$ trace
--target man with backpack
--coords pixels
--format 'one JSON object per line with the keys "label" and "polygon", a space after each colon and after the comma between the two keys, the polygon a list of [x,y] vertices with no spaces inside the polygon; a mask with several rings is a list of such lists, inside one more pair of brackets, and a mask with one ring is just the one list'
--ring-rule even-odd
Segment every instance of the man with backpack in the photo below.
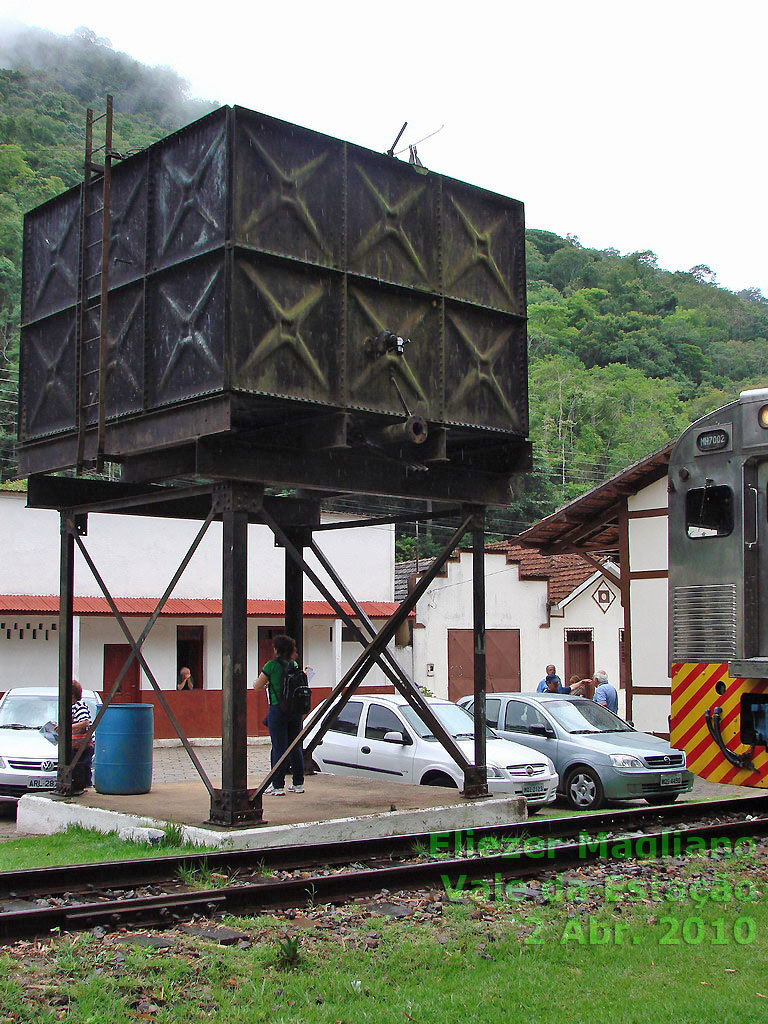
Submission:
{"label": "man with backpack", "polygon": [[[274,657],[264,665],[254,685],[256,689],[266,689],[269,705],[267,724],[272,744],[271,765],[275,765],[301,731],[303,717],[310,709],[310,691],[306,673],[298,666],[296,644],[294,639],[286,635],[278,635],[273,640]],[[288,791],[294,793],[304,793],[304,766],[302,745],[298,744],[293,750],[290,760],[293,784],[288,786]],[[265,793],[270,795],[285,796],[285,770],[275,777]]]}

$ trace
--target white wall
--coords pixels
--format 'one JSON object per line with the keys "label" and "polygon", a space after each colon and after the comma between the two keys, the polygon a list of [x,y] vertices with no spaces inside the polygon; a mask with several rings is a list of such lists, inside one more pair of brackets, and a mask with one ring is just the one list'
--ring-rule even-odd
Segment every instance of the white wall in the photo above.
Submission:
{"label": "white wall", "polygon": [[[58,644],[57,621],[48,617],[32,616],[28,614],[0,614],[0,693],[13,686],[25,686],[58,685]],[[32,635],[34,629],[36,636]]]}
{"label": "white wall", "polygon": [[[488,552],[485,557],[486,597],[486,629],[513,628],[520,629],[521,690],[534,690],[545,673],[546,664],[554,662],[562,675],[564,668],[565,629],[594,629],[595,666],[605,668],[613,682],[618,680],[619,655],[618,638],[623,619],[617,587],[610,585],[616,598],[605,615],[592,599],[592,593],[604,584],[599,579],[590,584],[582,594],[563,607],[561,617],[553,616],[547,626],[547,585],[545,581],[520,580],[518,566],[507,562],[505,554]],[[425,628],[414,628],[413,671],[415,681],[443,697],[448,696],[448,628],[472,628],[472,554],[462,551],[459,561],[449,561],[447,578],[436,578],[418,605],[416,618]],[[428,663],[435,664],[435,676],[428,677],[425,670]]]}
{"label": "white wall", "polygon": [[[664,578],[652,579],[630,579],[631,669],[633,687],[671,687],[668,660],[668,580]],[[662,515],[631,519],[632,512],[653,509],[666,509],[668,505],[667,478],[663,477],[628,498],[628,529],[630,573],[659,571],[665,573],[668,569],[668,516]],[[644,730],[667,733],[671,699],[665,695],[634,694],[632,700],[632,719],[637,727]]]}
{"label": "white wall", "polygon": [[[90,514],[85,544],[114,597],[156,597],[161,595],[201,525],[182,520],[100,514]],[[0,594],[58,594],[59,520],[57,512],[27,508],[25,494],[0,491],[0,524],[3,536],[11,539],[0,562]],[[394,526],[320,532],[317,542],[358,600],[393,600],[394,556]],[[271,532],[264,526],[249,527],[248,597],[281,599],[284,595],[284,551],[275,547]],[[221,525],[212,524],[172,596],[221,598]],[[74,585],[78,596],[102,596],[97,584],[78,552]],[[310,582],[305,579],[305,599],[323,599]],[[342,515],[323,517],[323,521],[343,521]],[[311,553],[306,559],[315,569],[319,568]]]}

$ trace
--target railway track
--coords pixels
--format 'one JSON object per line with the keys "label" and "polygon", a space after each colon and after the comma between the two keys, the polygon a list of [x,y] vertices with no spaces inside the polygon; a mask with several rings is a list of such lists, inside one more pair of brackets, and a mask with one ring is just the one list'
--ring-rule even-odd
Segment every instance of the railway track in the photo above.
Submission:
{"label": "railway track", "polygon": [[[377,892],[425,888],[463,877],[465,886],[492,877],[506,880],[530,878],[544,871],[559,871],[616,856],[683,854],[695,837],[697,845],[708,848],[745,837],[768,836],[768,796],[610,812],[586,816],[542,819],[502,826],[331,843],[318,846],[218,852],[0,873],[0,937],[3,941],[67,930],[166,927],[194,917],[210,917],[223,913],[256,913],[308,904],[337,903]],[[229,877],[231,884],[203,890],[190,888],[180,881],[180,873],[200,871]]]}

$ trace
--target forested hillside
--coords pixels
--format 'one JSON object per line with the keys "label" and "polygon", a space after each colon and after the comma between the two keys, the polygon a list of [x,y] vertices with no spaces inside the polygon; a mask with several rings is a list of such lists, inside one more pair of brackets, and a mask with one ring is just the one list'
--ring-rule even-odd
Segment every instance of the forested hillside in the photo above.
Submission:
{"label": "forested hillside", "polygon": [[[507,535],[672,438],[695,417],[735,397],[742,388],[768,383],[768,302],[756,288],[734,293],[719,287],[706,265],[675,273],[660,270],[652,251],[622,255],[617,250],[589,250],[574,238],[536,229],[527,231],[531,435],[534,442],[536,473],[521,483],[513,505],[497,516],[498,535]],[[0,41],[0,294],[0,446],[5,429],[5,450],[0,449],[0,472],[9,467],[14,382],[17,371],[22,213],[77,181],[81,170],[85,107],[102,108],[107,91],[116,96],[115,148],[123,154],[140,148],[216,105],[189,100],[187,85],[173,70],[147,68],[84,29],[67,38],[32,29]],[[402,538],[400,551],[408,555],[408,539]]]}

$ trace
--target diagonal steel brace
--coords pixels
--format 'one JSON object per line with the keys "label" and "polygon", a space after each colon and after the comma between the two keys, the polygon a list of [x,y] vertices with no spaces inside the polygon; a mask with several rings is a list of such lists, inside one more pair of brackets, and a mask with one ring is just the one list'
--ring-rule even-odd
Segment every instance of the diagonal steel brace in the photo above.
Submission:
{"label": "diagonal steel brace", "polygon": [[[382,666],[388,678],[432,731],[462,770],[473,766],[453,737],[444,727],[413,681],[398,662],[392,653],[385,646],[378,663],[383,659],[387,664]],[[312,540],[309,546],[324,569],[351,607],[369,635],[367,638],[353,619],[346,615],[338,602],[330,600],[338,614],[342,613],[363,647],[367,646],[369,639],[375,637],[377,632],[375,626],[342,580],[316,542]],[[314,750],[332,722],[330,715],[307,747],[308,754]]]}
{"label": "diagonal steel brace", "polygon": [[[157,695],[159,701],[212,798],[214,794],[214,788],[199,759],[193,749],[146,661],[140,648],[149,630],[145,628],[141,641],[137,642],[126,623],[97,568],[80,537],[75,534],[75,541],[107,601],[114,617],[132,649],[132,654],[139,662]],[[172,582],[174,586],[201,541],[213,517],[212,510],[205,521]],[[153,614],[155,622],[173,587],[171,585],[164,595],[162,601]],[[107,705],[103,705],[89,731],[88,736],[92,734]],[[116,684],[109,695],[109,701],[113,699],[116,689]],[[85,744],[78,750],[78,755],[82,754]],[[126,671],[131,657],[122,668]],[[72,766],[78,761],[76,756]]]}
{"label": "diagonal steel brace", "polygon": [[[267,787],[277,772],[287,764],[293,751],[318,721],[327,713],[339,696],[345,691],[344,696],[347,700],[353,691],[347,687],[352,679],[357,686],[373,663],[426,591],[434,578],[444,565],[463,536],[472,520],[472,513],[467,513],[441,553],[437,557],[408,597],[404,600],[338,683],[322,705],[317,710],[317,714],[305,723],[302,729],[254,792],[252,801],[259,803]],[[264,509],[264,519],[271,529],[281,529]]]}

